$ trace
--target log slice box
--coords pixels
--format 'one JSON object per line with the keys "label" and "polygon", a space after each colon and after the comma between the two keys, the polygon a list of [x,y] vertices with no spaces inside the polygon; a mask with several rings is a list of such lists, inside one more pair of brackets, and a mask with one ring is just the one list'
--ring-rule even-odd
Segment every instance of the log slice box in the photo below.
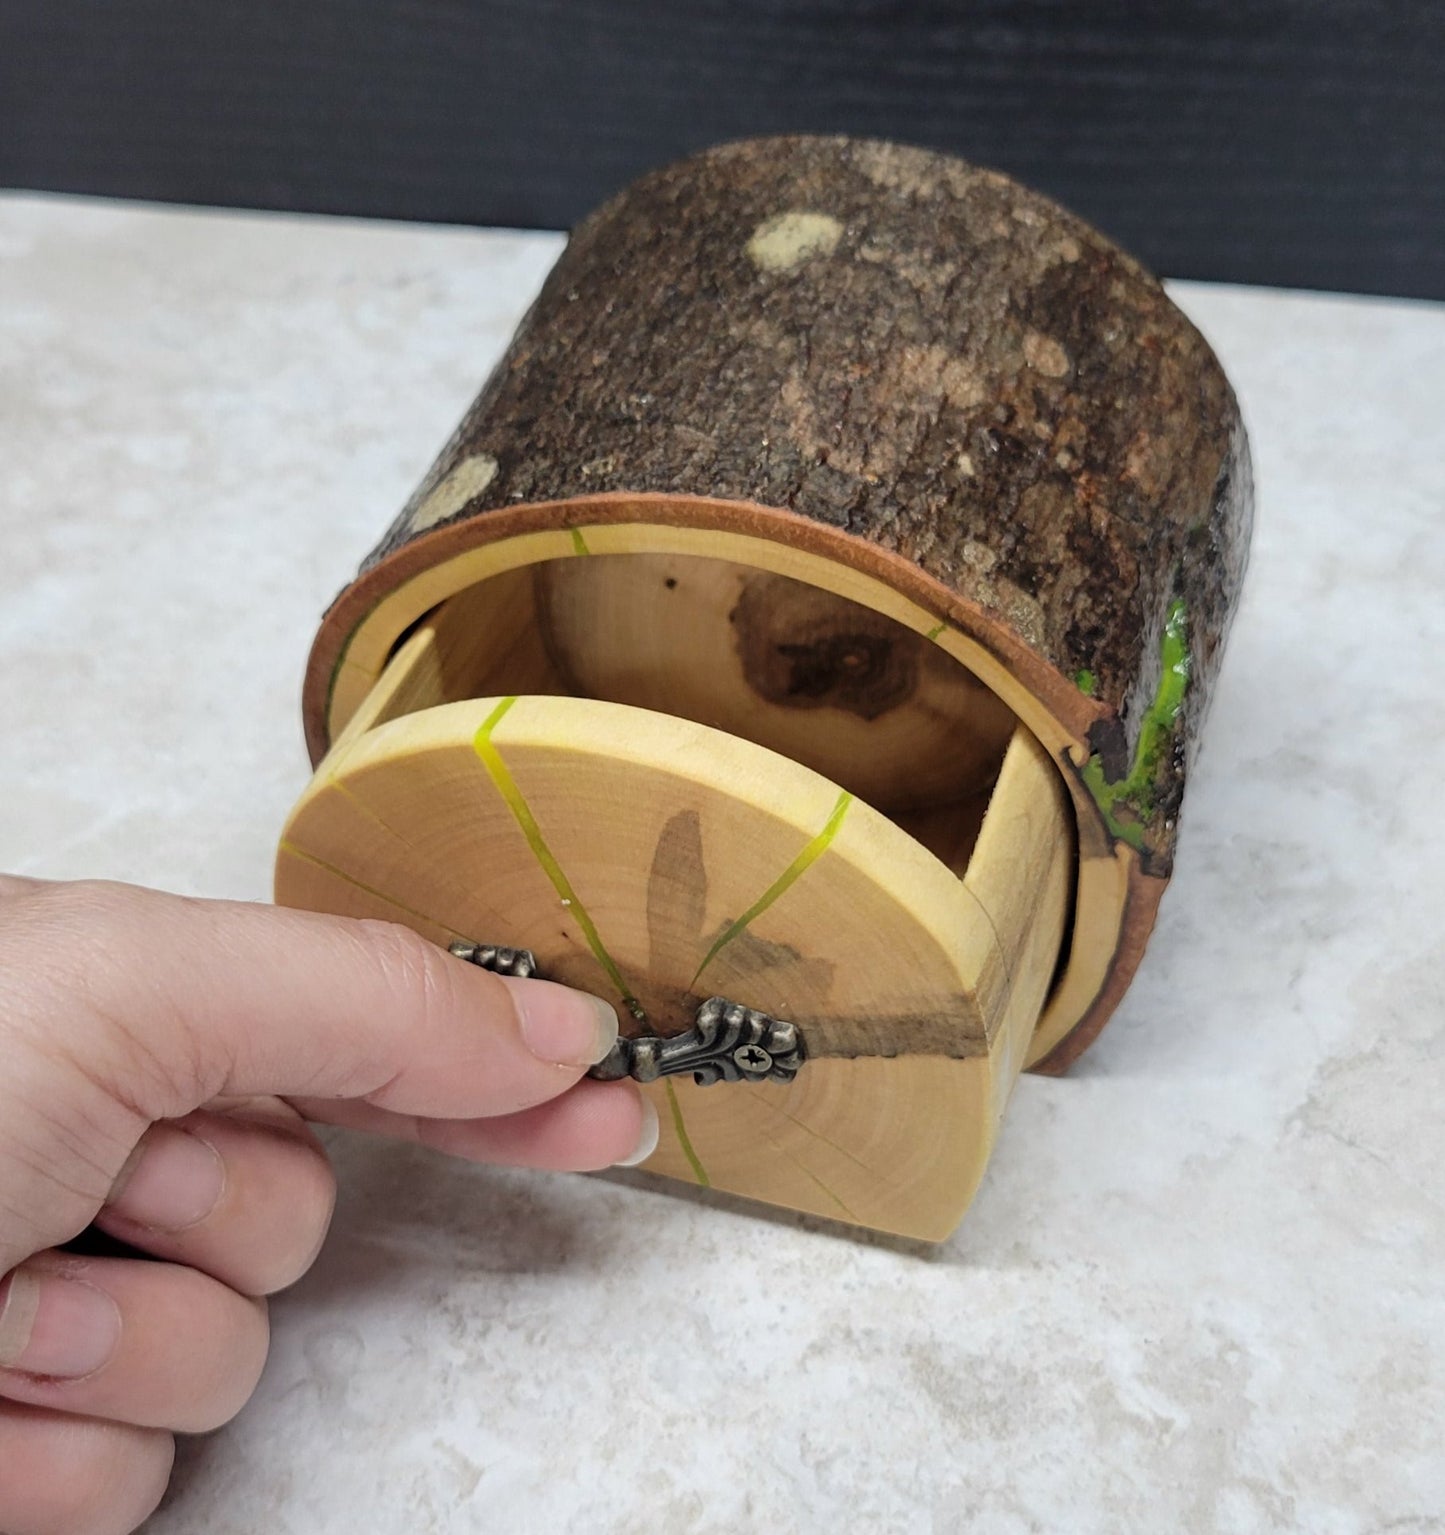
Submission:
{"label": "log slice box", "polygon": [[650,1080],[663,1131],[648,1171],[912,1238],[945,1238],[977,1189],[1019,1070],[1061,1071],[1097,1034],[1135,973],[1172,867],[1183,788],[1243,576],[1253,502],[1247,444],[1232,391],[1209,348],[1150,275],[1085,223],[1005,177],[950,158],[885,143],[800,137],[729,144],[642,178],[579,226],[491,378],[403,512],[325,617],[306,676],[305,721],[316,772],[283,833],[275,883],[281,903],[404,922],[441,945],[529,950],[539,973],[610,997],[645,1052],[692,1029],[712,996],[797,1034],[803,1061],[791,1075],[706,1084],[685,1073]]}

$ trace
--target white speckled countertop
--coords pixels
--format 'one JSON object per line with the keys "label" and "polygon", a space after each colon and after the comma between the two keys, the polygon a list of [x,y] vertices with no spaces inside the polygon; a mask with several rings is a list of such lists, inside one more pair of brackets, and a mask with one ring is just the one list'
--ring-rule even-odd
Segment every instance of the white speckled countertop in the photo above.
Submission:
{"label": "white speckled countertop", "polygon": [[[1023,1079],[986,1185],[956,1238],[930,1253],[607,1181],[460,1167],[415,1150],[337,1136],[343,1191],[334,1236],[312,1275],[274,1304],[275,1350],[256,1400],[224,1432],[185,1445],[155,1535],[357,1532],[809,1532],[1306,1531],[1419,1535],[1445,1528],[1445,705],[1445,308],[1179,284],[1173,291],[1221,352],[1253,431],[1260,501],[1253,567],[1186,813],[1178,871],[1144,970],[1107,1033],[1067,1080]],[[265,898],[274,836],[305,778],[297,690],[315,621],[448,435],[560,245],[550,237],[6,197],[0,217],[0,866],[52,876],[105,875],[207,894]]]}

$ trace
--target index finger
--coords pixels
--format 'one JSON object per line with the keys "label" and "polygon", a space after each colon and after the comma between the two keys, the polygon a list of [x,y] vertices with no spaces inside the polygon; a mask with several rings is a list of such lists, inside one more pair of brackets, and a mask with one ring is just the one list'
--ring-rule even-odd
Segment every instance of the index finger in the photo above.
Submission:
{"label": "index finger", "polygon": [[192,899],[120,884],[33,884],[0,907],[0,974],[11,1017],[38,1030],[51,1054],[71,1051],[93,1081],[98,1074],[150,1119],[177,1117],[220,1095],[274,1095],[362,1100],[401,1113],[458,1120],[513,1113],[557,1096],[607,1053],[617,1036],[617,1016],[610,1003],[554,983],[498,976],[454,959],[408,929],[390,924],[243,903]]}

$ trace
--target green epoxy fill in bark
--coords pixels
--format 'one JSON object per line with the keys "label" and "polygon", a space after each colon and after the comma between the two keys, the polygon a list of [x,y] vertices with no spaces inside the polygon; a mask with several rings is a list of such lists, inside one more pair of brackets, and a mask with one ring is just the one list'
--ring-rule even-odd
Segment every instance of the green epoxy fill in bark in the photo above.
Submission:
{"label": "green epoxy fill in bark", "polygon": [[[1153,811],[1159,764],[1181,713],[1190,678],[1191,660],[1187,636],[1187,610],[1183,599],[1176,599],[1169,609],[1161,642],[1161,678],[1153,701],[1144,717],[1130,770],[1126,777],[1112,783],[1105,780],[1102,760],[1095,754],[1082,771],[1083,780],[1098,804],[1113,835],[1135,849],[1143,849],[1145,825]],[[1118,812],[1121,807],[1131,812],[1129,818],[1121,819]]]}

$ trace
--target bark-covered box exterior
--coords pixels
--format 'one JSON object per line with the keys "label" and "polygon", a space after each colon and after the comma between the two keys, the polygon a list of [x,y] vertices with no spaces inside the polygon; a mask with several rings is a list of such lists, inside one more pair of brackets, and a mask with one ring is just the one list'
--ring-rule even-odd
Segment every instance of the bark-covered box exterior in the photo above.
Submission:
{"label": "bark-covered box exterior", "polygon": [[[1169,875],[1187,764],[1213,687],[1245,564],[1253,501],[1248,447],[1232,391],[1207,344],[1148,272],[1078,218],[1000,174],[915,148],[834,138],[786,138],[730,144],[643,177],[579,226],[497,369],[425,480],[331,615],[312,667],[331,667],[366,606],[428,550],[447,551],[438,529],[463,527],[526,506],[623,493],[767,507],[854,538],[860,565],[875,555],[904,561],[949,591],[1014,658],[1010,665],[1088,747],[1089,761],[1071,764],[1109,839],[1133,850],[1150,883]],[[312,747],[325,745],[325,676],[312,675]]]}

